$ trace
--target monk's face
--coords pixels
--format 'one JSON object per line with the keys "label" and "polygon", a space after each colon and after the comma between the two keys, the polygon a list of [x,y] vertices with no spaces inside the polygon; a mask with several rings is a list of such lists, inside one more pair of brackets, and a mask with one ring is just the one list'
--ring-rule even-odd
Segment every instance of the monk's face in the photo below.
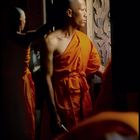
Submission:
{"label": "monk's face", "polygon": [[86,7],[85,0],[72,0],[71,5],[72,6],[70,6],[72,11],[71,20],[73,25],[79,27],[84,27],[86,23],[87,19]]}

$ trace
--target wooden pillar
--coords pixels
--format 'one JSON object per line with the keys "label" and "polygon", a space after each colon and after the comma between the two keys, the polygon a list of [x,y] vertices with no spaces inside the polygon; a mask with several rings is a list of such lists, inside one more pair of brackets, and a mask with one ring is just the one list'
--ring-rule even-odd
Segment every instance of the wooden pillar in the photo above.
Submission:
{"label": "wooden pillar", "polygon": [[92,41],[93,39],[93,29],[94,31],[93,24],[93,0],[86,0],[87,10],[87,21],[86,32],[88,36]]}
{"label": "wooden pillar", "polygon": [[110,28],[111,30],[110,23],[110,4],[109,0],[94,0],[92,7],[93,5],[93,28],[92,32],[93,30],[93,35],[94,41],[96,44],[98,50],[100,54],[102,63],[105,67],[106,65],[110,59],[111,57],[111,32]]}
{"label": "wooden pillar", "polygon": [[80,29],[81,31],[87,34],[89,38],[93,41],[93,0],[86,0],[87,14],[87,22],[85,27]]}
{"label": "wooden pillar", "polygon": [[86,0],[87,10],[87,24],[85,28],[81,29],[81,30],[87,34],[90,39],[94,42],[98,50],[101,57],[101,59],[102,63],[105,67],[111,57],[111,37],[110,16],[110,5],[109,0]]}
{"label": "wooden pillar", "polygon": [[43,22],[45,25],[46,21],[46,16],[47,18],[46,13],[46,0],[43,0],[42,4],[43,6],[42,5],[43,9],[42,8],[43,14],[42,12],[43,15]]}

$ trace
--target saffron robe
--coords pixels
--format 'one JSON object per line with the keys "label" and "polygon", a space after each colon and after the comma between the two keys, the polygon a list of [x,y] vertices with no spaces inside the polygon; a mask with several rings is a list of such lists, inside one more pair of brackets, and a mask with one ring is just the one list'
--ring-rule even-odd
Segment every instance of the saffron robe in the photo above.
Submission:
{"label": "saffron robe", "polygon": [[34,140],[35,138],[35,94],[34,85],[29,67],[30,53],[29,42],[26,43],[20,40],[18,42],[16,38],[12,38],[5,41],[4,45],[2,49],[2,60],[1,58],[2,64],[1,74],[2,80],[2,105],[3,111],[2,109],[3,121],[3,134],[5,139],[18,140]]}
{"label": "saffron robe", "polygon": [[59,114],[63,124],[69,129],[76,125],[82,120],[88,117],[92,114],[92,103],[89,91],[89,86],[86,79],[87,75],[94,73],[97,71],[100,65],[100,58],[96,48],[91,41],[85,34],[80,31],[76,30],[76,31],[70,42],[64,52],[60,55],[61,54],[54,55],[54,61],[53,84],[55,100],[56,105],[58,113]]}

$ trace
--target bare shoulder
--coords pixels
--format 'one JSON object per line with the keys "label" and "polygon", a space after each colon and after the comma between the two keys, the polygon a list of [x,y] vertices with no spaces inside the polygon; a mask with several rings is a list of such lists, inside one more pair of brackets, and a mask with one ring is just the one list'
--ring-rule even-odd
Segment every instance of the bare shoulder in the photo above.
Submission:
{"label": "bare shoulder", "polygon": [[55,50],[57,46],[58,43],[59,33],[61,31],[57,30],[55,31],[54,31],[49,34],[45,37],[45,40],[47,47]]}
{"label": "bare shoulder", "polygon": [[51,46],[56,44],[57,42],[57,38],[55,36],[55,32],[53,32],[49,34],[45,37],[45,40],[46,44],[50,46],[51,44]]}

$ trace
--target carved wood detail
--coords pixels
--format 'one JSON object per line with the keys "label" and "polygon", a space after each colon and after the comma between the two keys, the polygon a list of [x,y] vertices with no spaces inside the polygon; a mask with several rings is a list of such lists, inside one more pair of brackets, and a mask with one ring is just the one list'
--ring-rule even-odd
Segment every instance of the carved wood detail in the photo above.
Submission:
{"label": "carved wood detail", "polygon": [[109,0],[93,0],[93,31],[94,29],[93,34],[94,42],[96,45],[101,57],[102,63],[104,65],[106,65],[111,57],[111,32],[110,28],[111,30],[110,21],[110,5]]}

